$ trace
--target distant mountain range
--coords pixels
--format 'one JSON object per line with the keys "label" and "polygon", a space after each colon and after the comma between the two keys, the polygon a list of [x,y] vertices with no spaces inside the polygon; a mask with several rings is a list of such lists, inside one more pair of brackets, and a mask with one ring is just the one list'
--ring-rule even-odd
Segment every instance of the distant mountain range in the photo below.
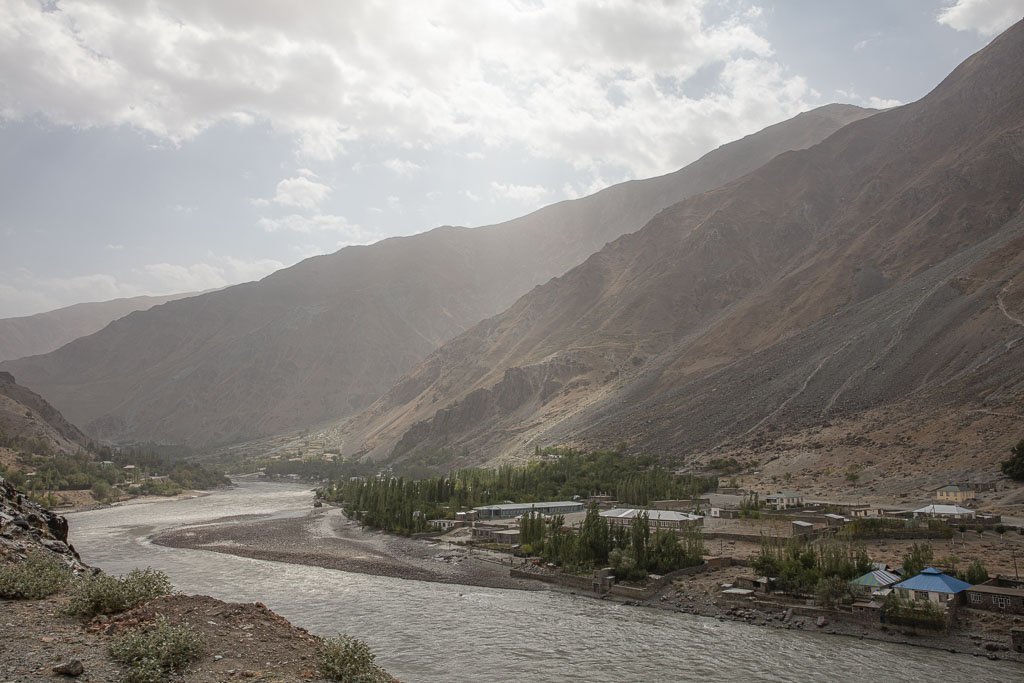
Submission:
{"label": "distant mountain range", "polygon": [[[0,366],[45,396],[90,433],[107,438],[207,445],[234,442],[345,417],[366,408],[440,345],[473,328],[451,348],[460,348],[490,327],[472,327],[516,303],[509,314],[525,326],[532,314],[515,301],[532,289],[578,265],[610,241],[640,229],[665,208],[743,176],[788,150],[807,148],[873,111],[846,105],[828,105],[719,148],[681,170],[665,176],[617,185],[582,199],[558,203],[507,223],[474,229],[447,227],[309,259],[261,280],[131,313],[50,353],[4,362]],[[433,360],[388,394],[387,406],[422,402],[424,388],[430,384],[440,407],[463,396],[463,386],[423,374],[438,366]],[[511,339],[495,337],[495,347],[510,351],[509,357],[488,356],[495,368],[517,367],[525,356],[507,346]],[[669,324],[676,312],[641,303],[633,311],[668,316],[661,322]],[[536,290],[527,300],[546,298],[562,285],[556,280]],[[552,323],[568,331],[585,308]],[[398,416],[390,429],[397,440],[411,424]],[[476,372],[472,385],[484,387],[494,383]],[[419,419],[433,414],[421,407],[406,414]],[[584,296],[581,307],[599,303]]]}
{"label": "distant mountain range", "polygon": [[[685,458],[872,412],[877,426],[944,415],[962,432],[973,428],[967,412],[986,411],[1007,416],[1001,429],[1020,431],[1024,367],[1024,23],[1019,23],[967,60],[922,100],[853,122],[808,149],[784,153],[744,177],[666,208],[639,230],[615,240],[569,272],[528,293],[502,313],[479,323],[434,352],[345,428],[345,447],[350,454],[385,460],[449,465],[522,458],[544,445],[613,446]],[[974,439],[975,465],[990,464],[1003,447],[994,430]],[[953,455],[953,441],[936,447]]]}
{"label": "distant mountain range", "polygon": [[117,299],[103,302],[83,303],[29,316],[0,319],[0,361],[48,353],[75,339],[95,333],[111,322],[132,312],[147,309],[160,304],[194,295],[194,292],[164,296],[143,296]]}

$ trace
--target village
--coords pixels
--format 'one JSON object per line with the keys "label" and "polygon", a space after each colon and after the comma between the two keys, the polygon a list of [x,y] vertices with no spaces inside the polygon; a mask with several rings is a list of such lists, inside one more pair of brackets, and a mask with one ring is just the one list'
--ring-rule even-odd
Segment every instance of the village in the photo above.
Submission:
{"label": "village", "polygon": [[[451,518],[430,520],[436,542],[449,546],[480,549],[480,554],[505,554],[512,577],[532,579],[581,594],[784,628],[811,630],[952,649],[990,658],[1024,659],[1024,530],[1017,521],[971,508],[992,485],[951,484],[940,487],[918,508],[807,499],[797,491],[760,492],[741,489],[723,479],[716,491],[696,498],[652,501],[647,507],[623,506],[606,494],[549,502],[490,504],[454,513]],[[588,572],[573,571],[544,560],[524,539],[524,527],[538,518],[561,525],[561,533],[578,534],[593,509],[614,533],[645,524],[651,536],[669,531],[681,538],[699,536],[703,552],[699,562],[667,573],[623,580],[613,567],[599,567]],[[851,560],[833,571],[825,568],[834,554]],[[811,571],[812,583],[801,585],[792,574]],[[790,558],[798,569],[785,568]]]}

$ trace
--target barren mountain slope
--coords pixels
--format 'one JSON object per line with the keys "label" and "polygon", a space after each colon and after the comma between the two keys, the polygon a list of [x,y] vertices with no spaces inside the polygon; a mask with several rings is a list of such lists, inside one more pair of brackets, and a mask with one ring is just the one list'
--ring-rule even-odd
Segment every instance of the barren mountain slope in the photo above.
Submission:
{"label": "barren mountain slope", "polygon": [[580,200],[563,202],[501,225],[472,229],[448,227],[313,258],[254,283],[234,287],[128,315],[94,335],[73,342],[53,353],[0,364],[41,392],[74,421],[103,436],[201,444],[227,443],[343,417],[368,405],[433,349],[478,321],[507,307],[532,287],[568,270],[612,239],[639,228],[664,207],[749,172],[784,150],[808,147],[847,123],[870,115],[870,111],[844,105],[833,105],[809,112],[714,151],[684,169],[658,178],[621,184]]}
{"label": "barren mountain slope", "polygon": [[483,322],[437,351],[348,426],[349,451],[374,457],[437,458],[440,450],[463,462],[521,457],[548,443],[619,444],[682,456],[763,430],[794,428],[914,395],[923,411],[930,401],[959,406],[981,400],[1020,403],[1024,366],[1019,338],[1024,309],[1012,296],[1021,278],[1021,207],[1024,189],[1024,27],[1019,23],[965,62],[923,100],[855,122],[810,149],[784,154],[741,180],[669,207],[638,232],[622,237],[562,277],[532,291],[503,314]]}
{"label": "barren mountain slope", "polygon": [[36,449],[69,454],[88,448],[88,439],[80,430],[70,423],[54,408],[37,394],[23,386],[17,384],[14,377],[5,372],[0,372],[0,436],[4,441],[0,446],[4,446],[8,440],[24,441],[35,440],[45,448]]}
{"label": "barren mountain slope", "polygon": [[195,292],[163,296],[142,296],[78,304],[35,315],[0,319],[0,361],[47,353],[54,350],[75,339],[95,333],[111,322],[134,311],[144,310],[160,304],[195,295]]}

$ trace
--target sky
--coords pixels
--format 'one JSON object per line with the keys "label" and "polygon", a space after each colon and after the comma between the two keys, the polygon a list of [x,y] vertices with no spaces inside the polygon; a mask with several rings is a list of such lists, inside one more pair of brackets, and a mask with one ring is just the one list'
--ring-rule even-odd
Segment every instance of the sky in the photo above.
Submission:
{"label": "sky", "polygon": [[1024,15],[1024,0],[859,0],[855,2],[808,0],[649,1],[619,0],[421,0],[410,2],[219,0],[0,0],[0,317],[26,315],[85,301],[201,290],[256,279],[310,256],[444,225],[486,226],[626,180],[667,173],[686,165],[715,147],[830,101],[884,108],[919,99],[964,59]]}

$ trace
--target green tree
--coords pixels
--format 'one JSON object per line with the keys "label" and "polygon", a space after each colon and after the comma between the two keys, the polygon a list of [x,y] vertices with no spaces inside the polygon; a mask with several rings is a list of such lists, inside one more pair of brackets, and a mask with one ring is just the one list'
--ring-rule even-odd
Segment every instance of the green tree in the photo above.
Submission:
{"label": "green tree", "polygon": [[920,544],[915,543],[907,555],[903,558],[903,564],[904,576],[908,578],[919,574],[922,570],[933,562],[934,557],[931,545],[926,543]]}
{"label": "green tree", "polygon": [[1001,466],[1002,472],[1011,478],[1017,481],[1024,481],[1024,438],[1011,448],[1011,457],[1007,460],[1002,462]]}
{"label": "green tree", "polygon": [[609,550],[609,528],[607,520],[600,516],[597,504],[590,504],[585,519],[581,527],[578,540],[579,564],[584,565],[603,564],[607,562]]}
{"label": "green tree", "polygon": [[989,575],[985,566],[979,559],[975,559],[969,566],[965,575],[965,581],[973,585],[977,585],[983,583],[989,579]]}

